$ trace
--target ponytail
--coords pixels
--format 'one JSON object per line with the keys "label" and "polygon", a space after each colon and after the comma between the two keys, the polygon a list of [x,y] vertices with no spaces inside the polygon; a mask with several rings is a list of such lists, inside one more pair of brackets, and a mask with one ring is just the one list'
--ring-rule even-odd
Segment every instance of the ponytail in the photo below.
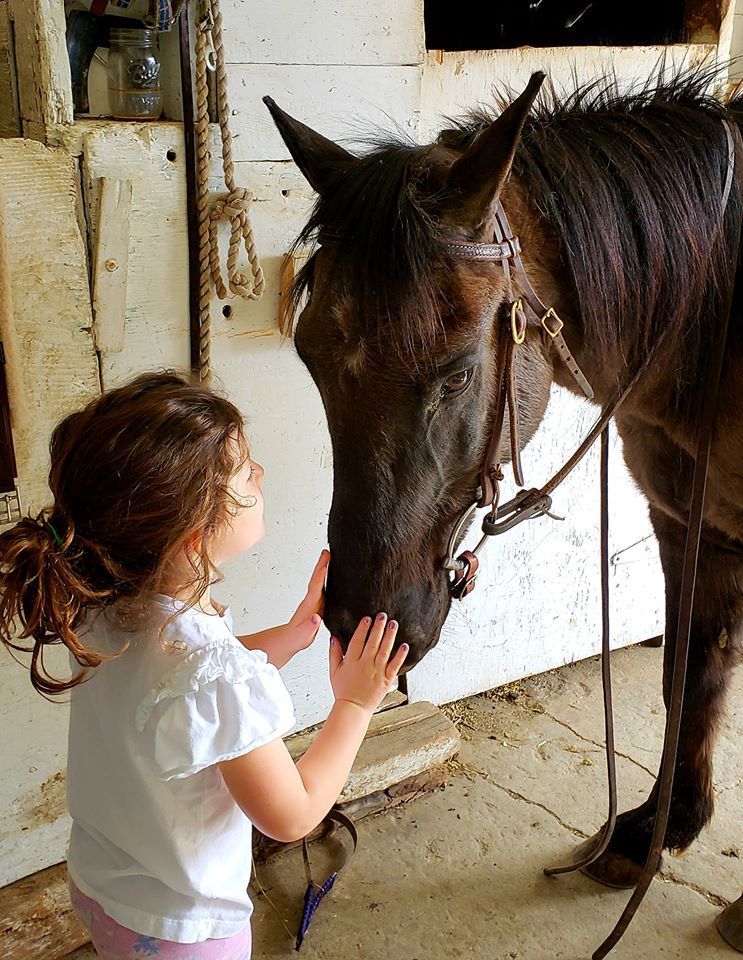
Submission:
{"label": "ponytail", "polygon": [[[235,406],[206,387],[192,384],[176,372],[148,373],[91,401],[85,408],[68,416],[56,427],[51,438],[49,483],[55,507],[24,519],[0,535],[0,641],[10,649],[31,654],[31,682],[45,697],[68,690],[82,682],[89,671],[111,657],[86,648],[79,632],[89,612],[118,603],[117,612],[131,618],[145,611],[148,598],[161,588],[171,560],[196,532],[200,541],[191,589],[194,603],[219,576],[208,552],[210,535],[230,522],[234,501],[230,481],[248,454],[240,412]],[[44,653],[48,647],[63,644],[83,669],[68,681],[53,678],[45,668]]]}
{"label": "ponytail", "polygon": [[88,649],[80,641],[77,631],[89,607],[98,604],[103,598],[100,592],[90,588],[75,570],[75,556],[71,546],[71,532],[62,533],[42,511],[36,518],[24,517],[13,528],[0,534],[0,641],[13,650],[31,654],[31,681],[36,690],[46,696],[60,693],[79,684],[85,678],[86,668],[68,681],[57,680],[47,672],[44,660],[45,648],[57,644],[64,644],[83,668],[97,667],[105,657]]}

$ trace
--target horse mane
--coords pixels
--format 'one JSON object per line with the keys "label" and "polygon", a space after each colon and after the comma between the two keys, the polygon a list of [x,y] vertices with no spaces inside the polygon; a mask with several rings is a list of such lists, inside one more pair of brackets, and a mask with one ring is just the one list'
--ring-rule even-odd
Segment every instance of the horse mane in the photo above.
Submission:
{"label": "horse mane", "polygon": [[[591,81],[562,98],[548,91],[542,97],[525,125],[513,172],[527,188],[529,199],[560,237],[565,263],[579,300],[573,312],[580,317],[586,336],[607,355],[619,348],[643,358],[668,323],[670,337],[687,357],[696,357],[718,298],[733,274],[724,237],[740,227],[741,192],[734,183],[722,232],[721,196],[728,163],[727,135],[721,120],[743,121],[743,101],[722,102],[708,92],[719,68],[702,68],[668,77],[662,66],[642,88],[622,92],[613,76]],[[298,244],[326,231],[340,239],[335,256],[354,289],[367,326],[386,316],[399,344],[429,343],[441,324],[441,294],[432,283],[433,267],[447,258],[433,209],[438,198],[426,197],[422,189],[430,147],[382,141],[320,197]],[[496,110],[475,112],[439,133],[438,144],[465,150],[500,111]],[[311,281],[312,262],[299,280],[298,293]]]}

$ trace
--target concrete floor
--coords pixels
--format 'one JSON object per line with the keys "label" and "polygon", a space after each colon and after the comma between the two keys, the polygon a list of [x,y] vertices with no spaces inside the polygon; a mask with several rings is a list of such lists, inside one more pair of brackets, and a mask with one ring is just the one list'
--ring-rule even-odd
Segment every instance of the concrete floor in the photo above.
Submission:
{"label": "concrete floor", "polygon": [[[319,911],[302,951],[305,960],[446,960],[459,957],[475,960],[579,960],[587,958],[617,920],[629,894],[602,888],[580,874],[553,879],[544,877],[542,867],[564,862],[579,841],[601,826],[606,808],[599,667],[595,658],[444,708],[461,729],[464,744],[445,788],[359,825],[359,849],[352,865]],[[721,941],[713,925],[721,907],[743,891],[743,839],[739,820],[743,797],[743,677],[737,676],[716,757],[717,811],[713,822],[686,855],[668,859],[627,934],[611,957],[632,959],[731,960],[739,955]],[[636,647],[613,654],[620,809],[634,805],[647,796],[658,760],[664,720],[659,685],[662,651]],[[301,853],[294,849],[260,868],[259,878],[276,909],[255,891],[254,957],[284,960],[296,955],[282,920],[294,931],[303,896],[304,878]],[[313,857],[323,875],[323,853],[314,846]],[[90,960],[94,952],[82,949],[73,960]]]}

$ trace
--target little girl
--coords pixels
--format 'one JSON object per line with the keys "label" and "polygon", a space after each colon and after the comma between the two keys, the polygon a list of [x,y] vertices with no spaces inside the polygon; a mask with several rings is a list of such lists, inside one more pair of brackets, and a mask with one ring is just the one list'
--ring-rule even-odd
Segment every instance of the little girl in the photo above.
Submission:
{"label": "little girl", "polygon": [[[321,622],[328,553],[324,551],[312,575],[307,594],[288,623],[253,635],[235,637],[229,612],[210,596],[223,563],[252,547],[263,536],[262,468],[249,457],[240,413],[231,403],[173,373],[147,374],[92,401],[58,425],[51,440],[52,508],[0,535],[0,637],[7,646],[31,652],[31,681],[46,697],[72,689],[68,767],[68,804],[73,823],[68,858],[72,903],[104,960],[248,960],[251,954],[250,918],[251,824],[282,842],[301,838],[321,821],[341,791],[373,713],[398,673],[408,651],[405,644],[392,656],[397,624],[381,613],[360,623],[345,654],[331,637],[330,676],[335,702],[327,721],[306,754],[295,764],[281,739],[295,724],[291,701],[277,669],[312,642]],[[68,649],[74,677],[66,681],[51,675],[44,653],[61,643]]]}

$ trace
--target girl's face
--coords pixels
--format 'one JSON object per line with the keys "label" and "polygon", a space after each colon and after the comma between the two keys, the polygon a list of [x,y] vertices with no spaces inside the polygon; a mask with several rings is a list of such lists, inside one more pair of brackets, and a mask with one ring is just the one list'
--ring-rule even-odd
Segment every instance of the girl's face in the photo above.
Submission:
{"label": "girl's face", "polygon": [[242,466],[233,479],[231,489],[235,502],[231,507],[231,516],[228,525],[213,545],[212,554],[214,562],[218,565],[246,551],[261,539],[265,533],[264,512],[264,504],[261,483],[264,473],[263,466],[249,458]]}

